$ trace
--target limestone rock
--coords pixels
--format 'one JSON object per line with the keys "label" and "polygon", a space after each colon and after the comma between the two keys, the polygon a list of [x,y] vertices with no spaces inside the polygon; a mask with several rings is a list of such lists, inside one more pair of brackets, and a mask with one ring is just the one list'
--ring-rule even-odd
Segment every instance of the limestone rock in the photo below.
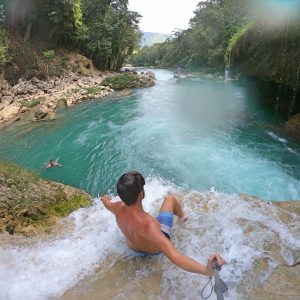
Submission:
{"label": "limestone rock", "polygon": [[296,114],[289,119],[286,126],[287,128],[287,130],[296,135],[299,137],[300,137],[300,113]]}
{"label": "limestone rock", "polygon": [[49,114],[50,110],[48,108],[43,106],[44,107],[40,107],[35,113],[34,118],[35,121],[46,119],[44,118]]}
{"label": "limestone rock", "polygon": [[19,105],[15,104],[13,104],[8,106],[7,106],[3,108],[0,112],[0,119],[6,121],[12,118],[18,113],[19,109]]}
{"label": "limestone rock", "polygon": [[1,102],[7,105],[12,103],[13,101],[13,97],[11,96],[3,96],[1,100]]}

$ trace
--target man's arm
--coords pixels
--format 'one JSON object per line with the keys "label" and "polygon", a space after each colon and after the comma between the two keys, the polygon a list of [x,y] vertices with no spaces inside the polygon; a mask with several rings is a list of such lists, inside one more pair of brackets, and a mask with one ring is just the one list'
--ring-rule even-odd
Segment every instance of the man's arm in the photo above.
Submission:
{"label": "man's arm", "polygon": [[107,209],[113,213],[114,214],[116,214],[116,210],[122,206],[123,206],[123,203],[120,201],[116,202],[112,202],[109,196],[107,195],[105,195],[101,197],[101,200],[105,207]]}
{"label": "man's arm", "polygon": [[176,265],[181,268],[185,270],[193,273],[202,274],[208,276],[213,276],[213,263],[215,258],[220,266],[225,264],[224,260],[219,254],[215,254],[211,255],[208,259],[207,265],[202,264],[193,259],[182,254],[178,251],[169,239],[165,237],[165,235],[159,230],[158,232],[157,228],[153,228],[149,234],[149,238],[158,245],[161,251]]}

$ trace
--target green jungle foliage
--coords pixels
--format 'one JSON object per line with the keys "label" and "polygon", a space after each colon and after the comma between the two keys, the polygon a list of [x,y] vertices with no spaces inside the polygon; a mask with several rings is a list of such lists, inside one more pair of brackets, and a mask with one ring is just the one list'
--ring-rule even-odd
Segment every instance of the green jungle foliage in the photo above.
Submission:
{"label": "green jungle foliage", "polygon": [[233,48],[236,44],[239,39],[250,29],[254,26],[255,22],[252,20],[251,20],[242,27],[240,27],[238,31],[232,36],[228,44],[227,51],[226,49],[225,61],[227,65],[229,62],[229,57],[231,52]]}
{"label": "green jungle foliage", "polygon": [[25,100],[22,104],[24,107],[31,108],[38,105],[39,104],[47,98],[44,97],[41,97],[33,99],[29,102],[25,102]]}
{"label": "green jungle foliage", "polygon": [[4,9],[3,5],[0,5],[0,65],[2,65],[8,62],[9,58],[8,53],[9,45],[9,41],[6,30],[3,27],[4,22],[5,20]]}
{"label": "green jungle foliage", "polygon": [[102,84],[105,86],[109,86],[114,89],[116,90],[127,89],[135,88],[139,86],[139,76],[135,74],[125,73],[123,74],[119,74],[107,77],[102,81]]}
{"label": "green jungle foliage", "polygon": [[209,0],[204,2],[204,1],[198,3],[194,16],[190,21],[190,28],[179,32],[176,32],[172,38],[163,43],[143,48],[137,53],[130,58],[129,62],[135,65],[155,66],[166,67],[178,67],[192,69],[216,71],[224,68],[224,58],[228,44],[233,35],[252,19],[247,15],[246,4],[246,0]]}
{"label": "green jungle foliage", "polygon": [[44,52],[43,51],[43,56],[45,60],[49,60],[53,59],[55,54],[54,50],[48,50]]}
{"label": "green jungle foliage", "polygon": [[139,14],[128,10],[128,0],[0,0],[3,4],[0,8],[0,64],[5,64],[8,59],[8,49],[11,53],[15,53],[16,48],[20,47],[20,39],[24,45],[24,48],[29,45],[36,46],[37,41],[39,42],[38,47],[47,49],[62,46],[68,46],[69,48],[78,49],[90,58],[94,60],[96,66],[102,70],[113,69],[119,69],[122,65],[124,60],[130,56],[134,50],[138,48],[141,35],[138,26],[140,18]]}

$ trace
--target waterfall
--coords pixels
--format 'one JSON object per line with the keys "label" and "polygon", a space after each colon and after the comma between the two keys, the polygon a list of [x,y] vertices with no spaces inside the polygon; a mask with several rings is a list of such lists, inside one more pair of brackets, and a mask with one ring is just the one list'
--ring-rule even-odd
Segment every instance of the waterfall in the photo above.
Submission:
{"label": "waterfall", "polygon": [[229,69],[227,66],[225,69],[225,81],[229,80],[230,79],[229,76]]}
{"label": "waterfall", "polygon": [[230,55],[228,55],[228,63],[225,69],[225,81],[232,79],[230,77],[230,65],[231,67]]}

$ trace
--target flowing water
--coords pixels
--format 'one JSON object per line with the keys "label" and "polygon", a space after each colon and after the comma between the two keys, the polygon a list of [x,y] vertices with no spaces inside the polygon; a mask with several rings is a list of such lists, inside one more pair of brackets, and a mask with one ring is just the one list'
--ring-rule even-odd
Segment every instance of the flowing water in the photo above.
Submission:
{"label": "flowing water", "polygon": [[[207,80],[198,78],[175,80],[171,71],[156,70],[157,82],[155,87],[139,90],[130,97],[85,103],[60,112],[59,119],[51,123],[27,124],[15,124],[0,133],[0,159],[8,159],[39,172],[42,176],[85,189],[94,195],[110,192],[114,198],[116,180],[124,172],[135,169],[141,171],[147,179],[145,205],[146,210],[154,215],[158,212],[163,196],[170,191],[178,196],[190,218],[186,224],[175,223],[172,240],[182,252],[204,262],[213,251],[220,251],[229,263],[221,272],[223,279],[229,284],[229,299],[239,298],[239,286],[247,282],[244,293],[267,278],[274,267],[282,262],[280,256],[287,263],[293,262],[293,253],[300,250],[299,231],[299,219],[293,214],[287,214],[288,224],[280,219],[281,210],[265,202],[248,201],[237,195],[242,192],[258,196],[266,200],[275,199],[279,200],[300,199],[300,143],[284,134],[273,110],[262,106],[255,95],[246,87],[240,87],[235,81]],[[206,278],[188,273],[173,266],[162,256],[143,259],[133,257],[117,227],[114,219],[95,198],[95,206],[78,210],[62,221],[59,234],[52,234],[47,240],[26,242],[23,246],[3,243],[0,249],[0,299],[47,299],[51,298],[76,299],[198,299]],[[263,259],[265,263],[263,270],[256,278],[249,275],[257,262]],[[45,165],[49,159],[57,159],[63,166],[46,170]],[[269,248],[275,245],[278,251],[271,252]]]}

